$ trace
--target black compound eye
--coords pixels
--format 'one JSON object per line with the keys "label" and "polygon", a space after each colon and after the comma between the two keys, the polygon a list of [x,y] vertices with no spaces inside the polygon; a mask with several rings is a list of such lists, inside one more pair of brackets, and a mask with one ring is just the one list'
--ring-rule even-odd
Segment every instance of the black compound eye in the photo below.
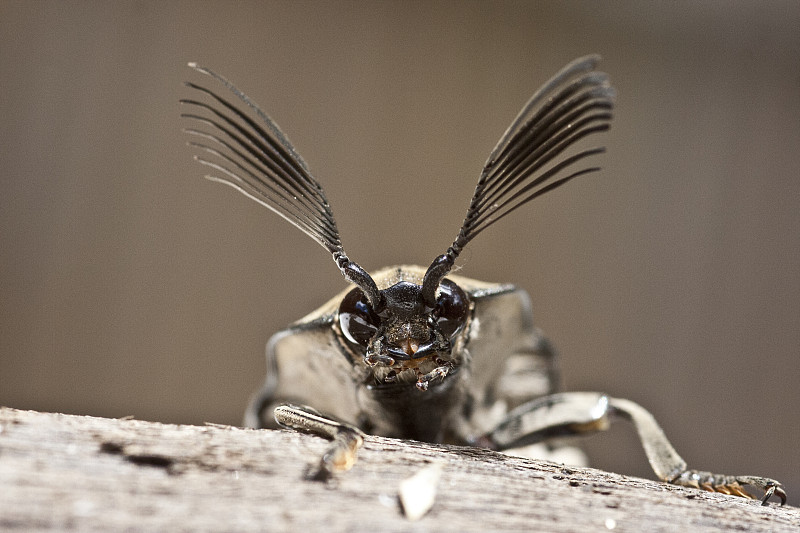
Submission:
{"label": "black compound eye", "polygon": [[365,295],[360,289],[354,288],[345,296],[340,305],[339,310],[339,323],[342,331],[349,341],[367,347],[370,340],[376,332],[380,323],[380,319],[371,308]]}
{"label": "black compound eye", "polygon": [[469,300],[467,296],[460,287],[453,282],[447,279],[443,279],[440,284],[436,310],[435,312],[437,324],[442,334],[446,337],[452,337],[461,330],[465,323],[469,312]]}

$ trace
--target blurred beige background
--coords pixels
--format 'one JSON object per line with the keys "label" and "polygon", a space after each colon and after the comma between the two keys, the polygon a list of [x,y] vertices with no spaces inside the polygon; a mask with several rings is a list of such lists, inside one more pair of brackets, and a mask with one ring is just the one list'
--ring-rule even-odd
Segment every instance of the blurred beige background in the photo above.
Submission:
{"label": "blurred beige background", "polygon": [[[264,378],[263,345],[270,335],[342,290],[345,283],[324,250],[267,210],[220,185],[204,181],[181,132],[178,99],[187,94],[180,82],[193,76],[185,62],[198,61],[223,73],[262,105],[288,133],[328,192],[349,255],[369,270],[396,263],[430,263],[454,238],[482,164],[494,144],[531,93],[570,59],[592,52],[600,53],[619,93],[615,124],[604,140],[603,171],[543,197],[475,240],[459,260],[465,276],[520,284],[532,297],[539,323],[560,350],[565,388],[602,391],[639,401],[653,411],[678,449],[695,468],[778,477],[788,485],[790,504],[800,503],[798,351],[800,328],[800,2],[557,2],[130,3],[1,1],[0,14],[0,404],[19,408],[187,423],[238,423],[249,396]],[[623,426],[586,443],[596,467],[652,477],[632,429]]]}

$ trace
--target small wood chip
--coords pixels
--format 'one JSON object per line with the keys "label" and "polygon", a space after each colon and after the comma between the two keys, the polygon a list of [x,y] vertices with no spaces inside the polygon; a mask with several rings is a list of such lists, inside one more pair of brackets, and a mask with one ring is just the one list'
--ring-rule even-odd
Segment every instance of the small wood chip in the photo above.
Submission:
{"label": "small wood chip", "polygon": [[434,463],[421,470],[411,477],[406,479],[400,483],[399,492],[400,501],[404,512],[407,518],[412,521],[420,520],[432,507],[434,503],[438,484],[443,468],[442,463]]}

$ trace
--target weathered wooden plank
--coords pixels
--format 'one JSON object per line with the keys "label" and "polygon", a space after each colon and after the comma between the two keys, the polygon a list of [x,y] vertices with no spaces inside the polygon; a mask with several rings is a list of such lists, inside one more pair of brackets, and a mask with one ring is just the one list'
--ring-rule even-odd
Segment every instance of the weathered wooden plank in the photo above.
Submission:
{"label": "weathered wooden plank", "polygon": [[[800,530],[800,508],[760,506],[759,502],[676,487],[652,481],[603,472],[517,458],[474,448],[433,445],[368,436],[355,468],[329,484],[304,480],[304,472],[326,450],[327,442],[317,437],[282,431],[260,431],[223,426],[177,426],[149,422],[42,413],[0,407],[0,531],[332,531],[608,531],[794,531]],[[398,500],[399,483],[433,462],[443,465],[434,507],[419,522],[406,519]]]}

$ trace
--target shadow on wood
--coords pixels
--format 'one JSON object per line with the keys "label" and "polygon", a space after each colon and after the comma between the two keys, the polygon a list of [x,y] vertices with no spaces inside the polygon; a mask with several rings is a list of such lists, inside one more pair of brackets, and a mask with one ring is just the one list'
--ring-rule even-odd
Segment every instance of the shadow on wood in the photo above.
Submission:
{"label": "shadow on wood", "polygon": [[[292,432],[244,429],[225,426],[177,426],[149,422],[42,413],[0,407],[0,531],[76,530],[81,531],[470,531],[726,531],[734,528],[753,532],[800,530],[800,509],[752,501],[598,471],[516,458],[475,448],[435,445],[368,436],[354,469],[330,483],[306,481],[303,474],[329,446],[322,438]],[[400,483],[434,462],[442,467],[434,507],[418,521],[407,520],[397,499]]]}

